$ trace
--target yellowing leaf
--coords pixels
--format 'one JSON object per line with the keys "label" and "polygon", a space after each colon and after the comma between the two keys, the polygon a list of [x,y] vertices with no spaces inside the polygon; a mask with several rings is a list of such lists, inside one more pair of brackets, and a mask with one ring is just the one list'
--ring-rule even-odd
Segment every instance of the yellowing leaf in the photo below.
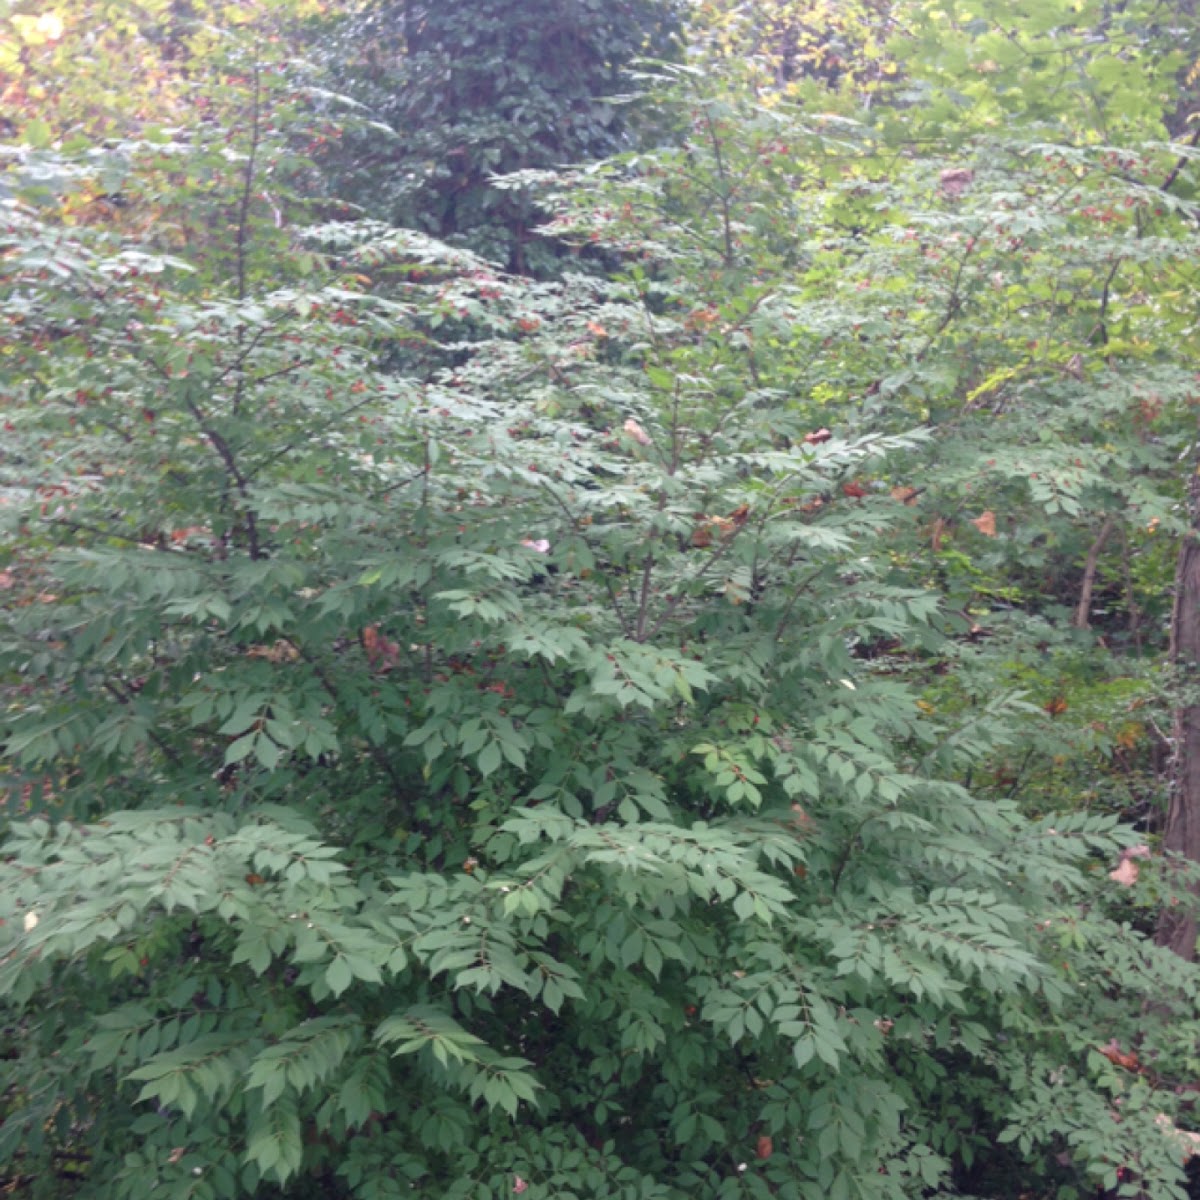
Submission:
{"label": "yellowing leaf", "polygon": [[43,149],[49,146],[52,140],[52,132],[48,123],[39,118],[27,122],[23,132],[24,141],[30,146],[36,149]]}
{"label": "yellowing leaf", "polygon": [[64,23],[61,17],[55,12],[46,12],[37,17],[36,28],[46,41],[58,41],[64,34]]}
{"label": "yellowing leaf", "polygon": [[40,45],[60,39],[64,31],[63,19],[57,13],[48,12],[37,16],[26,14],[14,14],[11,18],[12,25],[23,42],[31,46]]}

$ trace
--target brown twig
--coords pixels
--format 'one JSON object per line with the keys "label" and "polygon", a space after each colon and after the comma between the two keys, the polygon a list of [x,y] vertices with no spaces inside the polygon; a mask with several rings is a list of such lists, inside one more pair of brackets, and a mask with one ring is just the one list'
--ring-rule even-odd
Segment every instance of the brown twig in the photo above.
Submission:
{"label": "brown twig", "polygon": [[1105,518],[1087,554],[1078,602],[1072,618],[1072,627],[1083,630],[1090,628],[1090,610],[1100,554],[1115,525],[1114,517],[1110,512]]}

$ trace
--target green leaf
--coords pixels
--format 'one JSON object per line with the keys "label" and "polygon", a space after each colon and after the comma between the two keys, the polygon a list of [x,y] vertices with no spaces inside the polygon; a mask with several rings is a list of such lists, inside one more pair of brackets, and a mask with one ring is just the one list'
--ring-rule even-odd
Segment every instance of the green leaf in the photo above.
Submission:
{"label": "green leaf", "polygon": [[324,979],[326,984],[335,997],[339,996],[349,988],[353,980],[354,976],[349,960],[345,955],[337,954],[324,972]]}
{"label": "green leaf", "polygon": [[500,745],[495,742],[489,742],[479,753],[476,760],[478,768],[482,776],[486,778],[497,770],[501,764],[502,754]]}

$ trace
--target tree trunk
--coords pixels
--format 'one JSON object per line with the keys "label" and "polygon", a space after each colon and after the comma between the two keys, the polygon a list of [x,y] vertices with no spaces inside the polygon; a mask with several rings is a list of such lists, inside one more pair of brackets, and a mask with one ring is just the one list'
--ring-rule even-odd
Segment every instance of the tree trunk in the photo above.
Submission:
{"label": "tree trunk", "polygon": [[[1174,716],[1174,767],[1162,848],[1194,863],[1200,863],[1200,697],[1197,693],[1200,682],[1200,471],[1189,481],[1189,512],[1191,527],[1178,552],[1169,655],[1176,672],[1176,685],[1183,692]],[[1196,958],[1197,921],[1191,897],[1180,897],[1173,904],[1170,895],[1160,916],[1156,941],[1191,962]]]}

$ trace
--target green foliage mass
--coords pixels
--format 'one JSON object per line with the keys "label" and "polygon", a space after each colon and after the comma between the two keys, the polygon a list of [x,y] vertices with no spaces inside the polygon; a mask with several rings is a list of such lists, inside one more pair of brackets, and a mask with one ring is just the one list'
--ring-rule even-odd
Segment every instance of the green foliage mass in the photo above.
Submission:
{"label": "green foliage mass", "polygon": [[[1144,116],[1120,144],[1032,118],[1000,128],[961,91],[961,122],[946,116],[945,64],[922,55],[919,25],[887,111],[751,94],[705,66],[658,68],[641,81],[676,141],[573,172],[522,172],[506,187],[538,195],[562,260],[597,246],[620,268],[538,281],[410,228],[341,219],[311,158],[330,103],[278,25],[197,30],[184,76],[202,115],[97,143],[50,129],[4,149],[0,370],[5,422],[1,656],[8,821],[0,875],[0,975],[7,1065],[0,1161],[27,1194],[105,1197],[777,1197],[880,1200],[981,1195],[1181,1197],[1200,992],[1197,967],[1155,946],[1148,930],[1175,885],[1149,862],[1130,889],[1107,873],[1144,836],[1120,821],[1134,797],[1076,794],[1144,749],[1160,710],[1162,543],[1178,532],[1179,458],[1192,439],[1193,153]],[[1107,521],[1094,620],[1120,657],[1067,619],[1083,561]],[[121,197],[102,222],[80,198]]]}

